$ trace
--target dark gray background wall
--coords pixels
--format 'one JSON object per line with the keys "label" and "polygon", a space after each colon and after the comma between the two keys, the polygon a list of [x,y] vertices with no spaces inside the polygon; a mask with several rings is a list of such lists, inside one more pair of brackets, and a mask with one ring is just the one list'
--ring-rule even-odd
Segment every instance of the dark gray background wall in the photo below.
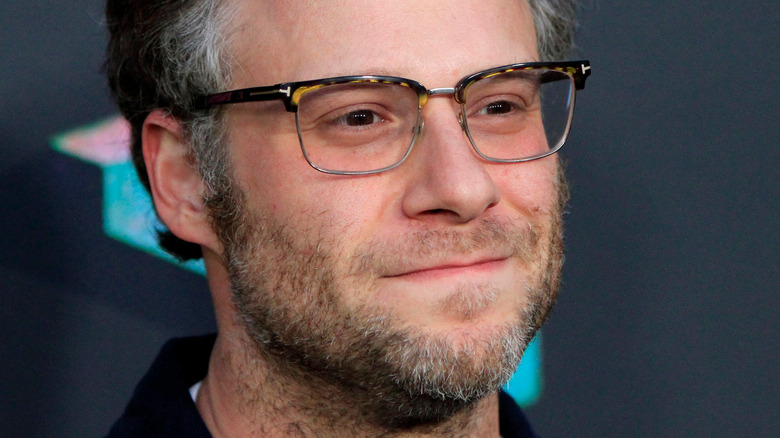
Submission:
{"label": "dark gray background wall", "polygon": [[[731,436],[780,437],[779,321],[780,243],[778,238],[780,82],[778,53],[780,5],[776,0],[623,2],[591,0],[584,3],[578,55],[592,60],[594,73],[578,103],[574,131],[565,152],[573,188],[568,227],[564,290],[544,337],[545,394],[528,415],[543,436]],[[120,413],[133,388],[161,344],[170,337],[211,331],[213,321],[205,280],[102,236],[100,211],[101,193],[99,169],[51,152],[47,143],[52,135],[115,114],[99,71],[104,43],[101,0],[30,0],[0,5],[0,283],[3,289],[0,305],[0,398],[0,436],[101,436]]]}

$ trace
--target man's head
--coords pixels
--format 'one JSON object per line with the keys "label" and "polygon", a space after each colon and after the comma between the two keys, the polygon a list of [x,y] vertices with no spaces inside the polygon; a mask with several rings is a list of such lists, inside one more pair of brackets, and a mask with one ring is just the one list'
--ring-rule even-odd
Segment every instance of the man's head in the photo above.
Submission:
{"label": "man's head", "polygon": [[[192,109],[196,97],[225,90],[230,87],[234,66],[231,42],[235,35],[234,17],[237,8],[233,3],[215,0],[163,1],[132,0],[128,1],[108,0],[106,14],[111,38],[108,46],[106,68],[110,87],[123,115],[130,121],[132,128],[131,155],[141,181],[148,189],[148,177],[141,149],[141,128],[148,114],[156,108],[168,111],[182,122],[184,135],[188,137],[193,163],[203,175],[207,188],[219,193],[227,182],[223,179],[225,160],[221,113],[214,110],[206,111]],[[576,0],[529,0],[532,11],[540,61],[563,60],[573,46],[576,12]],[[184,260],[201,257],[200,246],[180,239],[168,231],[160,232],[161,245],[173,255]],[[464,15],[458,20],[466,33],[468,17]],[[423,24],[424,16],[417,19]]]}
{"label": "man's head", "polygon": [[[348,75],[379,75],[410,78],[430,88],[449,88],[467,75],[494,67],[557,58],[571,46],[574,5],[565,1],[475,1],[317,2],[235,1],[139,2],[109,1],[108,18],[112,36],[108,66],[111,85],[134,130],[134,161],[153,192],[159,214],[170,230],[204,250],[213,290],[224,286],[232,291],[231,303],[215,303],[231,310],[264,359],[290,368],[289,372],[313,377],[323,384],[345,387],[366,412],[391,423],[442,418],[496,390],[514,371],[526,345],[545,319],[557,294],[562,257],[561,216],[567,193],[556,155],[522,163],[500,163],[478,156],[463,127],[482,113],[471,115],[448,94],[429,96],[414,130],[417,137],[407,159],[394,169],[366,175],[336,175],[319,172],[309,165],[300,144],[308,128],[278,101],[244,103],[201,110],[197,97],[227,90]],[[371,99],[358,109],[331,99],[311,125],[324,130],[341,118],[326,121],[328,115],[344,108],[383,126],[392,126],[395,114],[370,94]],[[512,95],[486,102],[486,112],[511,103]],[[478,141],[487,145],[506,133],[494,129]],[[198,254],[189,244],[177,250],[184,259]],[[356,135],[366,125],[359,123],[348,135]]]}

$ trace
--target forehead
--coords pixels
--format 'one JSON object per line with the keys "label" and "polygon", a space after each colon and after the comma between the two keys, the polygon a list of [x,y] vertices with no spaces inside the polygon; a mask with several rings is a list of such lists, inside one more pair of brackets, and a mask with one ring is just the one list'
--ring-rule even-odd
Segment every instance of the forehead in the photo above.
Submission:
{"label": "forehead", "polygon": [[537,60],[536,41],[531,14],[526,0],[300,0],[282,1],[236,0],[235,30],[232,48],[236,64],[234,86],[240,87],[354,74],[388,74],[413,78],[431,87],[452,85],[452,81],[478,70],[499,65]]}

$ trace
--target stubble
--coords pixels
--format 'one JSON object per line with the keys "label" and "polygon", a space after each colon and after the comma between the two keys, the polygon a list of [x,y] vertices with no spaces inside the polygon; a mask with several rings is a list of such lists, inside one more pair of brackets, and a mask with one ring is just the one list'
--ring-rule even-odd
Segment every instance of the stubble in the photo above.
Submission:
{"label": "stubble", "polygon": [[[561,173],[558,208],[550,214],[550,224],[509,223],[495,219],[484,220],[468,235],[446,230],[418,230],[389,242],[377,242],[364,245],[358,254],[341,254],[338,241],[324,238],[334,232],[307,228],[306,234],[269,215],[254,214],[245,209],[245,195],[238,190],[228,195],[231,214],[214,215],[214,225],[225,247],[225,263],[231,278],[234,302],[247,333],[260,356],[299,378],[310,378],[313,385],[322,385],[334,407],[340,403],[381,427],[396,428],[441,421],[465,409],[502,386],[513,374],[527,345],[544,322],[557,296],[562,262],[562,232],[561,215],[567,192]],[[513,321],[472,330],[468,333],[434,334],[404,324],[368,300],[350,307],[343,298],[347,294],[370,296],[377,273],[384,272],[401,257],[437,257],[447,253],[467,254],[474,250],[510,246],[513,255],[536,275],[517,288],[526,298]],[[491,305],[499,292],[486,285],[463,285],[442,301],[440,309],[467,320]]]}

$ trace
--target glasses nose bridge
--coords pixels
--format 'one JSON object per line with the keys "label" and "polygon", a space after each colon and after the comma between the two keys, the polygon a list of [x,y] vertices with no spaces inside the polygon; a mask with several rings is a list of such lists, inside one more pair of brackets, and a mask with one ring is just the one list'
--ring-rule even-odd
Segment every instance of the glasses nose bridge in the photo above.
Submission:
{"label": "glasses nose bridge", "polygon": [[447,95],[451,95],[456,102],[460,104],[461,103],[458,98],[457,90],[453,87],[442,87],[438,88],[426,89],[426,95],[425,103],[427,103],[427,97]]}
{"label": "glasses nose bridge", "polygon": [[429,89],[428,88],[427,93],[429,96],[441,95],[450,94],[454,96],[456,91],[454,87],[443,87],[439,88],[435,88]]}
{"label": "glasses nose bridge", "polygon": [[[441,87],[439,88],[435,88],[427,89],[425,98],[421,104],[421,109],[426,105],[428,101],[428,97],[436,96],[440,96],[451,95],[457,104],[462,105],[458,97],[457,89],[453,87]],[[462,111],[458,111],[457,119],[463,130],[466,131],[464,124]],[[424,125],[424,121],[421,121],[423,125]]]}

